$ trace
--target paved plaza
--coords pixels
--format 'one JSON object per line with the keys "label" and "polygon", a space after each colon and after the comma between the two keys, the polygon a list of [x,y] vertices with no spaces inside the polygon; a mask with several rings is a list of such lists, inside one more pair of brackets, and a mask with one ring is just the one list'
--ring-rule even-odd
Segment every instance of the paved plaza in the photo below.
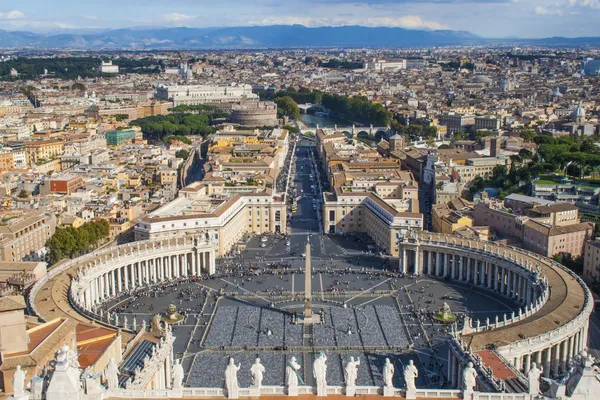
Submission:
{"label": "paved plaza", "polygon": [[[343,367],[350,356],[360,357],[359,385],[381,385],[381,369],[388,356],[399,371],[412,358],[422,372],[418,382],[418,387],[439,387],[444,385],[443,373],[447,354],[448,327],[433,321],[433,316],[446,302],[458,317],[459,325],[465,315],[481,320],[500,318],[518,308],[503,298],[470,286],[427,277],[403,276],[397,272],[397,260],[381,257],[374,245],[365,235],[329,236],[320,233],[319,216],[313,208],[313,199],[320,199],[320,192],[314,194],[311,186],[326,179],[315,170],[314,147],[300,141],[289,185],[298,191],[297,212],[290,211],[289,230],[283,234],[250,237],[243,251],[217,260],[217,274],[210,277],[193,277],[159,286],[149,286],[125,293],[103,306],[103,312],[116,312],[122,321],[126,317],[129,325],[150,324],[154,314],[165,315],[171,303],[184,318],[174,329],[176,358],[182,358],[188,386],[221,387],[227,360],[232,357],[243,366],[239,376],[242,387],[250,384],[249,368],[258,356],[267,370],[264,385],[284,385],[285,364],[294,356],[302,367],[301,375],[306,384],[313,385],[311,368],[316,352],[325,350],[328,357],[328,382],[332,385],[342,385]],[[323,324],[310,327],[292,323],[304,308],[304,251],[307,242],[311,244],[313,311],[322,316]],[[402,373],[396,373],[397,387],[402,387]]]}

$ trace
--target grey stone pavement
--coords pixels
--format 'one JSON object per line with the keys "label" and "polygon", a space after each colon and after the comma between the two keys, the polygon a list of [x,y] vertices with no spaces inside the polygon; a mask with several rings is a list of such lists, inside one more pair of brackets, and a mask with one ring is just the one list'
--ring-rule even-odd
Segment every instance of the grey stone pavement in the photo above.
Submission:
{"label": "grey stone pavement", "polygon": [[[505,299],[470,286],[426,277],[405,277],[395,273],[397,262],[380,257],[369,237],[352,235],[340,237],[320,234],[317,213],[313,208],[313,198],[320,199],[320,195],[313,195],[309,176],[317,174],[308,152],[316,148],[300,141],[295,160],[295,173],[291,184],[297,187],[299,197],[297,212],[291,214],[289,236],[266,235],[265,248],[261,247],[261,237],[254,237],[249,240],[245,251],[235,257],[218,260],[217,276],[170,283],[165,286],[142,288],[134,293],[127,293],[105,305],[104,309],[119,313],[119,318],[127,317],[130,325],[134,318],[139,327],[143,319],[149,324],[154,313],[165,314],[169,304],[174,304],[185,317],[183,323],[174,327],[176,358],[183,358],[187,384],[193,386],[222,386],[223,373],[229,356],[242,363],[239,382],[244,387],[250,383],[249,368],[258,355],[267,369],[265,384],[282,385],[285,367],[291,356],[295,356],[302,367],[301,375],[307,384],[312,384],[312,361],[315,354],[311,347],[322,345],[328,348],[328,383],[334,385],[343,384],[343,367],[350,356],[360,357],[359,384],[381,385],[381,367],[388,356],[395,363],[397,384],[402,387],[401,368],[410,359],[414,360],[421,373],[417,386],[422,387],[443,387],[448,335],[447,326],[432,322],[432,315],[446,302],[461,320],[465,314],[476,320],[500,318],[518,308]],[[306,328],[291,323],[293,313],[302,313],[304,286],[304,246],[308,240],[311,245],[313,271],[312,282],[314,311],[324,310],[325,325]],[[594,314],[590,327],[592,352],[597,356],[600,346],[600,319]],[[286,346],[305,346],[302,351],[289,351]],[[243,350],[244,346],[258,346],[263,350]],[[366,350],[363,346],[378,346],[378,351]],[[410,343],[410,348],[399,344]]]}

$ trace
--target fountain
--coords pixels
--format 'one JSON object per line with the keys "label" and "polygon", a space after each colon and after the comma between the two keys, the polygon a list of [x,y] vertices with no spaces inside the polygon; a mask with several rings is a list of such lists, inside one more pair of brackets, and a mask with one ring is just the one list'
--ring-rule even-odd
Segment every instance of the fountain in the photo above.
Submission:
{"label": "fountain", "polygon": [[446,324],[450,324],[456,321],[456,315],[452,313],[449,305],[445,302],[444,302],[442,306],[438,312],[434,315],[434,319],[439,322]]}
{"label": "fountain", "polygon": [[174,304],[170,304],[167,311],[167,315],[162,317],[161,320],[166,323],[171,325],[178,324],[185,318],[180,314],[178,313],[175,305]]}

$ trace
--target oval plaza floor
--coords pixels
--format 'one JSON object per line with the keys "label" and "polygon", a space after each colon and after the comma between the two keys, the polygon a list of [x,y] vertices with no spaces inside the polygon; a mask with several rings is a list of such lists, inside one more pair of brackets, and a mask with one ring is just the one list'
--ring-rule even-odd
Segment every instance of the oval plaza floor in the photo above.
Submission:
{"label": "oval plaza floor", "polygon": [[[383,270],[360,268],[338,261],[316,267],[312,277],[313,309],[316,314],[323,310],[324,324],[306,327],[292,323],[295,313],[303,313],[304,275],[302,268],[281,269],[278,264],[258,270],[241,266],[236,270],[230,268],[228,275],[201,280],[188,278],[177,282],[154,286],[125,294],[104,304],[103,310],[113,312],[139,326],[145,321],[148,326],[154,314],[166,314],[168,304],[174,304],[185,317],[181,325],[174,327],[176,357],[183,357],[189,386],[209,386],[221,378],[229,356],[249,367],[258,355],[269,372],[265,379],[266,384],[283,385],[286,360],[294,355],[303,367],[303,378],[308,385],[312,383],[311,368],[313,354],[320,350],[326,350],[329,358],[331,384],[343,384],[342,367],[350,356],[360,357],[363,365],[359,380],[360,385],[377,385],[381,380],[381,370],[386,357],[390,357],[399,367],[413,358],[425,373],[420,378],[420,387],[439,387],[445,382],[437,378],[446,368],[446,351],[447,327],[433,322],[430,316],[446,302],[455,313],[479,320],[493,319],[518,309],[516,305],[498,295],[479,291],[472,286],[424,276],[409,278]],[[250,374],[240,372],[240,385],[250,384]],[[398,387],[403,384],[401,374],[396,375]]]}

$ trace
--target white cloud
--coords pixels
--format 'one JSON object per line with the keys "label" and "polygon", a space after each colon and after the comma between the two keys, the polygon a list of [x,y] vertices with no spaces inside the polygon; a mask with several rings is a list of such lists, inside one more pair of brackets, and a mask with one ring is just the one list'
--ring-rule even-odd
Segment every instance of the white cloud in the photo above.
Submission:
{"label": "white cloud", "polygon": [[4,12],[0,12],[0,19],[12,20],[25,18],[25,14],[23,12],[16,10],[10,10],[12,11]]}
{"label": "white cloud", "polygon": [[550,16],[552,15],[561,16],[563,15],[563,11],[558,8],[558,4],[556,4],[552,7],[549,7],[539,6],[535,8],[535,13],[538,15]]}
{"label": "white cloud", "polygon": [[163,18],[167,21],[173,23],[178,23],[188,21],[195,19],[195,17],[193,16],[188,15],[180,13],[171,13],[163,15]]}
{"label": "white cloud", "polygon": [[569,0],[569,6],[573,7],[575,6],[591,8],[596,9],[600,9],[600,0]]}
{"label": "white cloud", "polygon": [[386,17],[370,17],[366,18],[351,16],[343,18],[337,17],[333,18],[292,17],[271,17],[263,18],[257,21],[250,21],[250,25],[296,24],[303,25],[309,27],[332,26],[339,26],[358,25],[372,27],[397,27],[409,29],[417,29],[434,30],[445,29],[448,27],[438,22],[423,19],[418,16]]}

